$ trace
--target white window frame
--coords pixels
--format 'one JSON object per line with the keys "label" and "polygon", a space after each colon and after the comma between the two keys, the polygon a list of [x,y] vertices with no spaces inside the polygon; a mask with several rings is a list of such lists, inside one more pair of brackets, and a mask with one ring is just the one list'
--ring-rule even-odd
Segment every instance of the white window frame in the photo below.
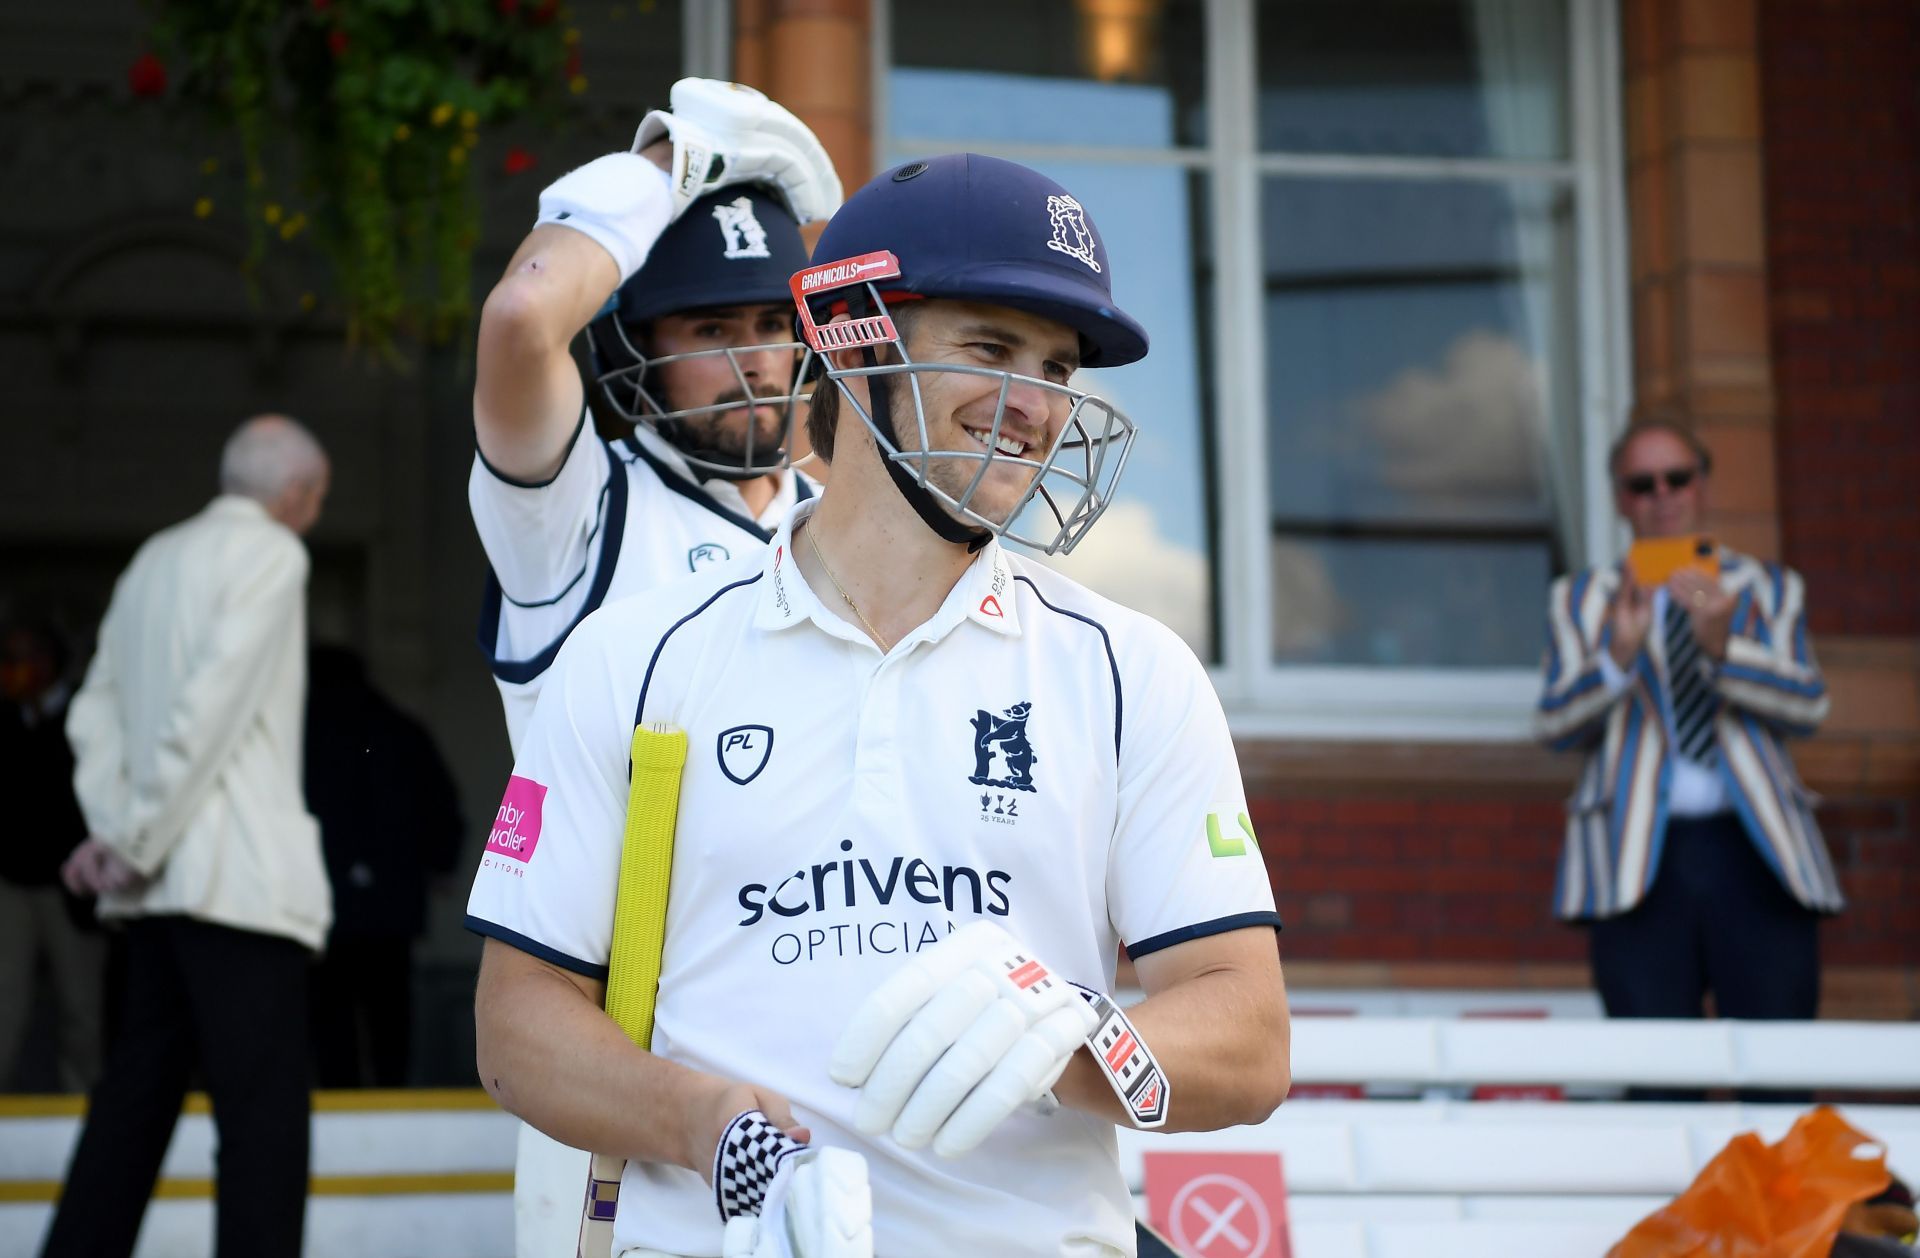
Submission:
{"label": "white window frame", "polygon": [[1519,177],[1564,188],[1574,198],[1580,441],[1584,503],[1581,543],[1594,563],[1619,557],[1623,537],[1613,517],[1604,454],[1630,410],[1631,372],[1618,0],[1567,0],[1571,155],[1563,162],[1262,153],[1256,135],[1257,41],[1251,38],[1257,0],[1206,0],[1209,138],[1205,148],[1138,149],[888,136],[888,87],[891,51],[891,0],[875,0],[872,21],[873,144],[883,166],[890,151],[970,150],[1020,161],[1179,167],[1211,176],[1212,236],[1221,255],[1245,259],[1247,264],[1218,267],[1214,298],[1215,484],[1221,497],[1213,576],[1219,587],[1221,661],[1209,670],[1237,736],[1257,738],[1334,738],[1373,741],[1515,741],[1528,739],[1540,681],[1534,668],[1463,669],[1275,664],[1271,659],[1270,528],[1266,478],[1266,384],[1261,277],[1265,274],[1258,208],[1262,181],[1273,174],[1501,183]]}
{"label": "white window frame", "polygon": [[732,79],[734,30],[732,0],[687,0],[683,7],[681,51],[684,76],[723,79]]}

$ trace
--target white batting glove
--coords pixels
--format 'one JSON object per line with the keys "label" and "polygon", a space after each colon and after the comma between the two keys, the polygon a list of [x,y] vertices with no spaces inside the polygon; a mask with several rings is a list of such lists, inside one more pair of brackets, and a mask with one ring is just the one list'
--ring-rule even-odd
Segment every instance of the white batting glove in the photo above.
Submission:
{"label": "white batting glove", "polygon": [[842,185],[825,150],[809,128],[786,109],[749,86],[717,80],[688,78],[676,82],[670,92],[671,111],[650,111],[641,122],[632,150],[637,153],[662,137],[671,137],[674,151],[669,173],[675,219],[693,200],[723,185],[756,182],[771,184],[783,196],[796,219],[803,224],[828,218],[842,201]]}
{"label": "white batting glove", "polygon": [[861,1089],[855,1112],[855,1127],[873,1136],[890,1130],[897,1143],[912,1150],[932,1144],[935,1153],[952,1158],[972,1150],[1020,1106],[1040,1098],[1050,1088],[1096,1023],[1096,1015],[1071,984],[1050,971],[997,924],[978,920],[917,954],[871,993],[856,1011],[833,1051],[829,1073],[836,1082]]}
{"label": "white batting glove", "polygon": [[762,1112],[752,1109],[737,1116],[723,1134],[716,1151],[713,1186],[724,1225],[723,1258],[873,1258],[872,1207],[865,1159],[857,1151],[801,1145],[770,1124]]}

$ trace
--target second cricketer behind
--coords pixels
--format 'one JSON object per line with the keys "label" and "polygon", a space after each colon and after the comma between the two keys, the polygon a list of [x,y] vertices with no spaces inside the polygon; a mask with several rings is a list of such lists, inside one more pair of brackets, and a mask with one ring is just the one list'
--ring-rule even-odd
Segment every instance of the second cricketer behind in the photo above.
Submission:
{"label": "second cricketer behind", "polygon": [[[634,152],[609,155],[563,177],[542,194],[539,221],[485,302],[479,332],[469,504],[491,568],[479,634],[504,703],[510,742],[517,745],[558,648],[575,625],[604,601],[636,595],[705,565],[756,552],[812,484],[788,466],[805,352],[795,340],[787,279],[807,261],[799,222],[824,217],[840,202],[840,186],[824,151],[802,122],[757,92],[727,83],[689,78],[674,86],[672,112],[647,116]],[[522,1258],[572,1257],[588,1158],[523,1127],[515,1181],[516,1251]],[[710,155],[701,175],[668,176],[672,130],[684,156]],[[595,378],[584,386],[568,346],[585,329]],[[587,403],[605,418],[633,425],[618,441],[599,437]]]}

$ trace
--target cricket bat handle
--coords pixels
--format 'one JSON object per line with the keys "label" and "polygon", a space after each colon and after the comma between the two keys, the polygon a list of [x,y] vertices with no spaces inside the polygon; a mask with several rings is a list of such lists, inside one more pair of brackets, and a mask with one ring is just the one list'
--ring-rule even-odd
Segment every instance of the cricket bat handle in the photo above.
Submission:
{"label": "cricket bat handle", "polygon": [[625,1168],[625,1160],[613,1155],[593,1154],[583,1207],[576,1258],[611,1258],[614,1222],[621,1179]]}

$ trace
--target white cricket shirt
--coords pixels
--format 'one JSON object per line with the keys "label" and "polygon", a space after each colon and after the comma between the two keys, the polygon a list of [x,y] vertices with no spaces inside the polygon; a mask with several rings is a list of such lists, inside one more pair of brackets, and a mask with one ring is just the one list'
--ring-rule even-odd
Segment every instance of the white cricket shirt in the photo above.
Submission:
{"label": "white cricket shirt", "polygon": [[[689,738],[652,1051],[693,1068],[765,1085],[786,1096],[820,1143],[859,1149],[870,1162],[879,1255],[1132,1253],[1133,1214],[1110,1125],[1070,1111],[1017,1113],[972,1154],[951,1161],[860,1135],[851,1126],[857,1093],[828,1079],[829,1051],[857,1003],[903,959],[979,915],[997,920],[1058,974],[1109,991],[1119,943],[1135,956],[1238,927],[1278,927],[1267,875],[1251,833],[1228,727],[1201,664],[1171,631],[989,544],[934,616],[886,653],[819,603],[790,560],[792,524],[813,509],[803,503],[766,551],[590,615],[565,644],[525,737],[470,897],[468,927],[593,978],[606,975],[635,718],[682,727]],[[628,1165],[615,1228],[616,1243],[685,1255],[717,1254],[722,1230],[711,1190],[687,1169]]]}
{"label": "white cricket shirt", "polygon": [[510,744],[517,748],[547,671],[569,631],[604,602],[638,593],[726,560],[758,552],[797,499],[812,497],[812,485],[798,472],[782,473],[776,494],[756,519],[734,483],[721,479],[699,482],[675,448],[644,425],[614,443],[599,438],[585,411],[562,465],[550,480],[534,484],[505,477],[476,454],[469,478],[469,506],[490,566],[477,635],[504,701]]}

